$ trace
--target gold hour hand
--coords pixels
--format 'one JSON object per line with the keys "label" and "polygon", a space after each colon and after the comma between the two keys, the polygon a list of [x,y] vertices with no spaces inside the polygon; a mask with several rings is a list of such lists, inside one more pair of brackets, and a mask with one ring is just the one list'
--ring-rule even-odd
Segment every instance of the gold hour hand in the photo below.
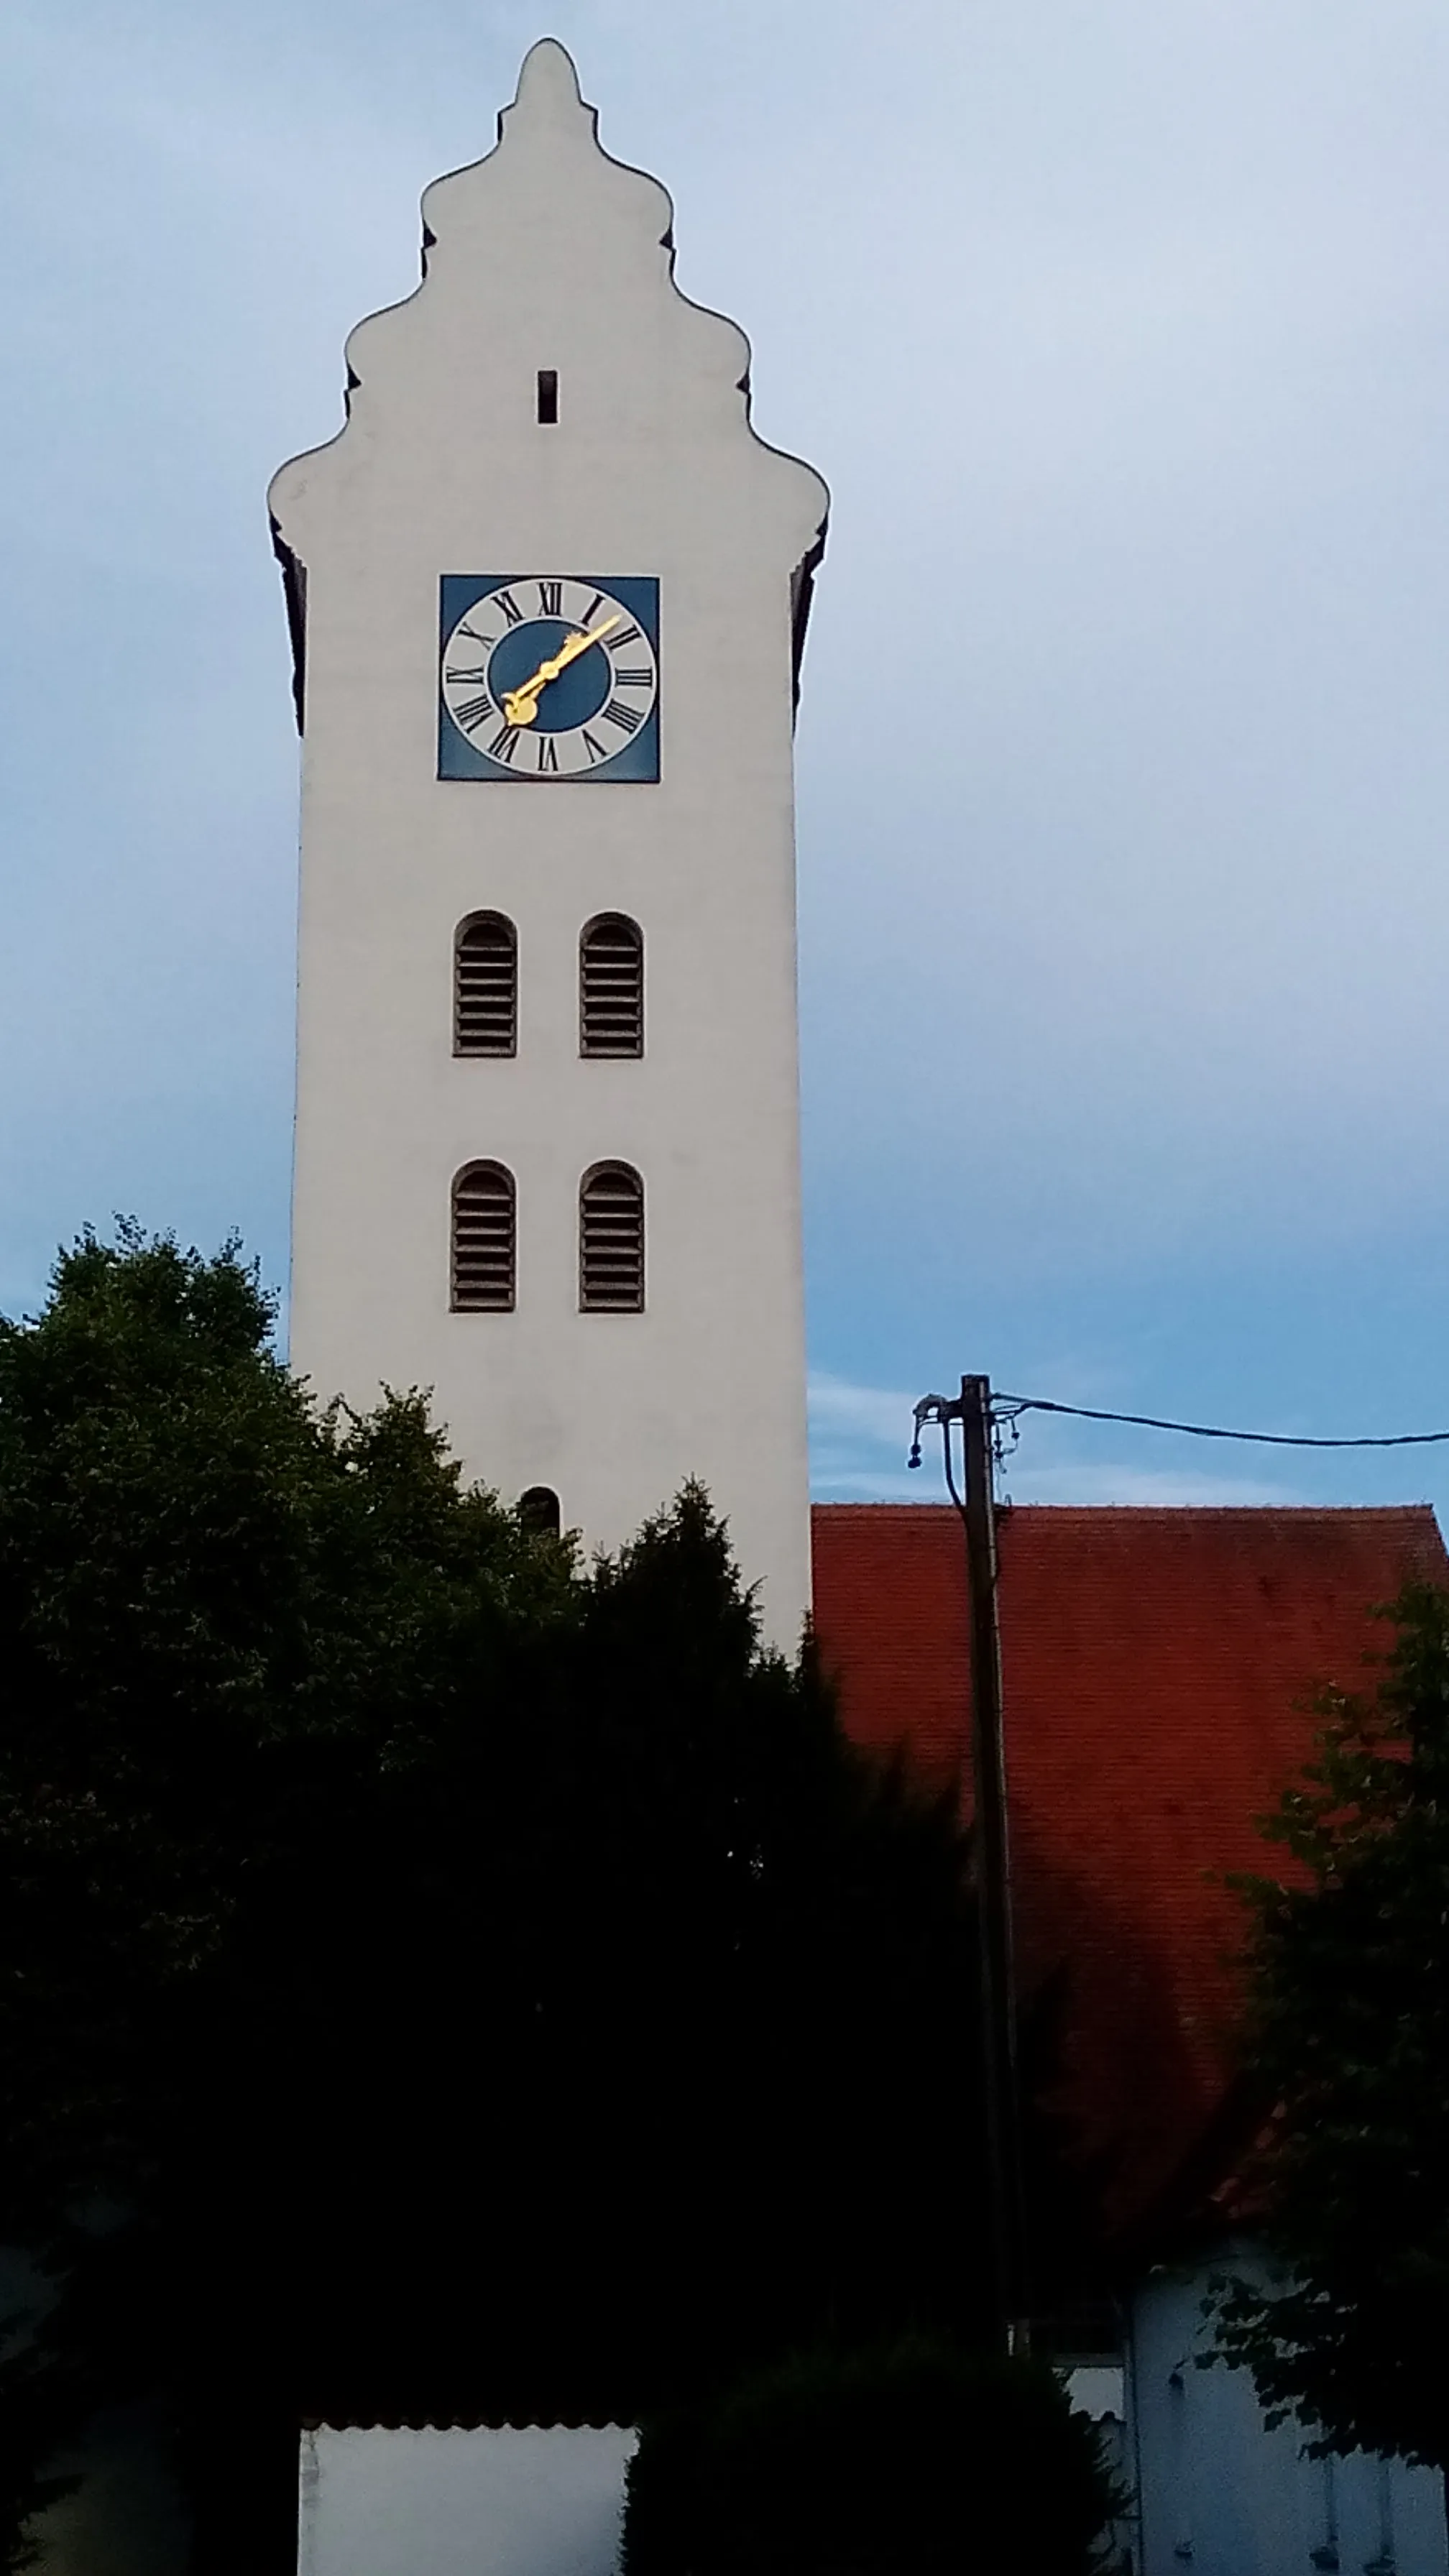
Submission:
{"label": "gold hour hand", "polygon": [[555,655],[545,660],[531,677],[517,688],[503,694],[503,712],[510,726],[526,726],[536,721],[539,696],[543,688],[560,675],[569,664],[606,634],[619,620],[616,613],[596,628],[578,631],[566,638]]}

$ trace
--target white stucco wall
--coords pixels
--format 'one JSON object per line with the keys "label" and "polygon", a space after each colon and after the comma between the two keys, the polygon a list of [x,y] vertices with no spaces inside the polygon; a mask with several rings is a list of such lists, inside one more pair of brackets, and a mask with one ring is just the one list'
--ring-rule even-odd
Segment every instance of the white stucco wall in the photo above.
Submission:
{"label": "white stucco wall", "polygon": [[[693,1473],[727,1513],[747,1577],[764,1579],[768,1629],[791,1644],[809,1596],[794,927],[791,579],[824,523],[826,491],[814,472],[764,446],[747,425],[744,336],[673,287],[665,191],[602,153],[563,49],[547,41],[530,53],[497,151],[427,191],[428,277],[420,293],[353,332],[351,416],[339,438],[282,469],[270,496],[283,539],[307,570],[307,621],[292,1358],[321,1393],[368,1404],[382,1383],[431,1385],[464,1465],[509,1496],[543,1483],[589,1543],[618,1544]],[[435,776],[438,577],[479,571],[651,575],[660,581],[661,779],[657,784],[493,784]],[[577,1312],[576,1193],[582,1170],[605,1157],[636,1164],[647,1191],[648,1306],[638,1317]],[[447,1304],[450,1176],[475,1156],[505,1162],[519,1186],[516,1312],[452,1315]],[[516,922],[520,946],[519,1054],[511,1061],[455,1059],[451,1051],[451,945],[458,920],[487,905]],[[627,912],[645,929],[647,1042],[643,1061],[579,1060],[577,934],[601,908]],[[559,371],[558,425],[536,421],[537,370]]]}
{"label": "white stucco wall", "polygon": [[625,2470],[636,2439],[631,2430],[610,2428],[531,2427],[499,2430],[321,2429],[303,2436],[301,2460],[299,2576],[493,2576],[613,2576],[618,2556]]}
{"label": "white stucco wall", "polygon": [[[1311,2570],[1378,2571],[1378,2576],[1446,2576],[1445,2523],[1439,2478],[1431,2472],[1358,2454],[1328,2463],[1301,2457],[1302,2433],[1290,2425],[1268,2432],[1247,2373],[1194,2367],[1194,2356],[1211,2348],[1211,2329],[1201,2313],[1211,2274],[1203,2272],[1153,2275],[1134,2301],[1130,2379],[1131,2421],[1128,2472],[1139,2484],[1141,2576],[1260,2576],[1311,2576]],[[1249,2270],[1256,2259],[1250,2246],[1229,2248],[1216,2268]]]}

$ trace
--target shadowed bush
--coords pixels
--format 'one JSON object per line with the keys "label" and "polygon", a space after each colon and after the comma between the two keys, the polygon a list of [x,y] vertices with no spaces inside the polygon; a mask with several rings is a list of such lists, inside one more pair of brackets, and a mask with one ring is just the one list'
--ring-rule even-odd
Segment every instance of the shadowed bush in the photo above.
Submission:
{"label": "shadowed bush", "polygon": [[817,2349],[742,2380],[713,2405],[676,2412],[646,2426],[628,2476],[624,2576],[974,2576],[1084,2576],[1108,2564],[1106,2528],[1126,2503],[1104,2465],[1098,2436],[1045,2365],[995,2361],[923,2337],[852,2352]]}
{"label": "shadowed bush", "polygon": [[31,2249],[51,2296],[31,2344],[0,2363],[0,2560],[12,2564],[49,2458],[100,2404],[155,2408],[195,2515],[194,2576],[282,2576],[294,2569],[297,2419],[628,2420],[829,2330],[864,2343],[915,2323],[970,2338],[983,2292],[973,1928],[954,1816],[848,1746],[815,1663],[769,1656],[720,1522],[695,1486],[614,1558],[591,1566],[461,1479],[420,1397],[393,1396],[365,1419],[319,1412],[271,1351],[269,1303],[233,1247],[211,1260],[130,1229],[64,1254],[39,1317],[0,1327],[0,1958],[0,2236]]}

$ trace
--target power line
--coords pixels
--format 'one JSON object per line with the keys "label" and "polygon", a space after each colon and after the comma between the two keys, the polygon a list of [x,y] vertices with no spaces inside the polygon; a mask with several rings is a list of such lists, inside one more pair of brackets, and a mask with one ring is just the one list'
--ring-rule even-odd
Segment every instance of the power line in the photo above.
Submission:
{"label": "power line", "polygon": [[993,1410],[1002,1419],[1014,1419],[1022,1413],[1034,1411],[1104,1422],[1153,1428],[1209,1439],[1310,1449],[1381,1449],[1449,1443],[1449,1430],[1392,1435],[1337,1437],[1280,1434],[1227,1428],[1072,1405],[1053,1400],[1001,1394],[993,1398]]}

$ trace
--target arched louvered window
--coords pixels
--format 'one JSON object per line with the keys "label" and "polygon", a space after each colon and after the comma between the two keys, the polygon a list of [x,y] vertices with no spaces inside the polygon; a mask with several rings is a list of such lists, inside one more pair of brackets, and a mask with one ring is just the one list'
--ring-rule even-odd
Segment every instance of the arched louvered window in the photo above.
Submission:
{"label": "arched louvered window", "polygon": [[491,910],[470,916],[459,926],[455,943],[454,1005],[454,1052],[460,1055],[513,1056],[516,1052],[517,1024],[517,935],[512,921]]}
{"label": "arched louvered window", "polygon": [[453,1179],[451,1215],[451,1302],[454,1312],[511,1311],[515,1303],[516,1231],[516,1196],[513,1175],[498,1162],[480,1161],[467,1164]]}
{"label": "arched louvered window", "polygon": [[517,1507],[519,1522],[529,1534],[558,1538],[561,1531],[561,1505],[557,1492],[543,1485],[526,1489],[520,1496]]}
{"label": "arched louvered window", "polygon": [[580,1190],[580,1307],[583,1312],[638,1312],[645,1303],[644,1190],[640,1174],[628,1164],[609,1162],[596,1165],[584,1175]]}
{"label": "arched louvered window", "polygon": [[580,939],[580,1048],[583,1056],[639,1057],[644,1051],[644,949],[640,925],[623,915],[611,913],[598,915],[585,926]]}

